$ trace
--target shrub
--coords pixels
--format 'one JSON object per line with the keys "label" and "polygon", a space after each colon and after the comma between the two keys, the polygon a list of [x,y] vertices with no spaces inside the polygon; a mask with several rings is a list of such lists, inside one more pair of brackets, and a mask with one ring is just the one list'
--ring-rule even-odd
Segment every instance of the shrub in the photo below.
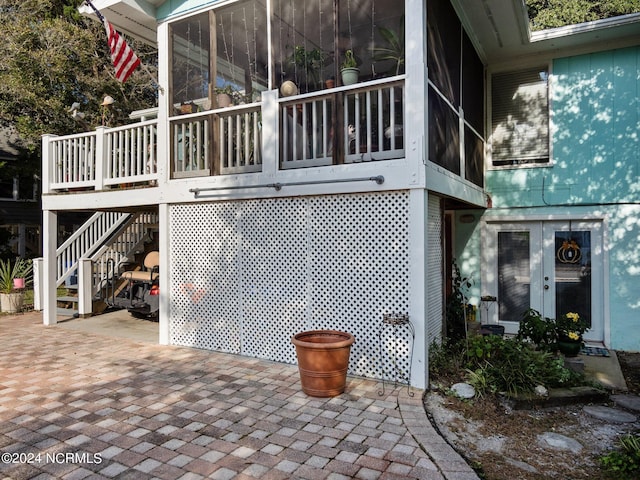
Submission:
{"label": "shrub", "polygon": [[462,349],[459,343],[447,341],[446,340],[441,343],[433,342],[429,348],[429,368],[430,376],[434,378],[438,378],[459,375],[462,368],[463,361],[462,357],[463,353]]}
{"label": "shrub", "polygon": [[550,388],[562,386],[570,386],[584,383],[584,377],[578,373],[566,368],[562,360],[548,352],[537,350],[530,344],[517,339],[505,339],[499,336],[477,336],[468,340],[466,350],[464,367],[473,373],[470,380],[484,389],[479,393],[492,392],[490,393],[505,392],[511,395],[520,393],[533,391],[537,385],[543,385]]}
{"label": "shrub", "polygon": [[585,331],[589,329],[588,323],[580,317],[577,313],[571,312],[561,315],[558,319],[543,318],[539,311],[532,309],[528,309],[524,314],[519,326],[517,338],[521,340],[529,340],[534,343],[537,349],[545,351],[552,352],[557,349],[557,341],[567,337],[574,340],[580,340]]}
{"label": "shrub", "polygon": [[618,475],[624,474],[624,478],[636,478],[631,476],[640,472],[640,433],[624,435],[619,441],[618,445],[618,449],[611,452],[601,457],[601,462],[604,468]]}
{"label": "shrub", "polygon": [[538,349],[546,351],[554,351],[555,350],[558,337],[556,325],[554,321],[546,317],[543,318],[539,312],[533,309],[528,309],[524,314],[519,326],[517,338],[523,340],[529,340],[533,342]]}

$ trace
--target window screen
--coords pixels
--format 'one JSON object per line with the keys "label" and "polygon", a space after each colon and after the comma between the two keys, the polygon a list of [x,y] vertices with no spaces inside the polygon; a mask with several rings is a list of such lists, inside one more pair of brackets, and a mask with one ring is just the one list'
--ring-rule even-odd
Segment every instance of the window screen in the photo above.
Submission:
{"label": "window screen", "polygon": [[492,81],[492,162],[494,166],[540,163],[549,162],[548,84],[548,69],[544,67],[523,71],[493,74]]}

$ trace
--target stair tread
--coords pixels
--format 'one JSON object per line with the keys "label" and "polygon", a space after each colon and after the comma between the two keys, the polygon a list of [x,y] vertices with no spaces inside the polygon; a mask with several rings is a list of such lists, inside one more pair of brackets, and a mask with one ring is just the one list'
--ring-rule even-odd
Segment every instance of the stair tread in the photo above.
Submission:
{"label": "stair tread", "polygon": [[76,296],[59,296],[61,297],[57,297],[57,301],[62,302],[78,302],[79,298]]}

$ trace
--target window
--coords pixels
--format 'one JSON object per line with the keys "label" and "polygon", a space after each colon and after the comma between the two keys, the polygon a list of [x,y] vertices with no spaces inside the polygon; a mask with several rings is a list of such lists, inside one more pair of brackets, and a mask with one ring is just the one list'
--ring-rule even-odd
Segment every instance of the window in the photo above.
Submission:
{"label": "window", "polygon": [[266,31],[267,20],[264,0],[250,0],[232,4],[175,22],[171,25],[172,97],[175,106],[181,106],[183,113],[188,112],[193,105],[206,108],[215,108],[216,93],[230,93],[236,103],[259,101],[261,91],[267,88],[267,43],[260,33]]}
{"label": "window", "polygon": [[544,67],[515,72],[500,73],[492,75],[492,111],[491,115],[492,127],[492,165],[497,166],[548,163],[549,159],[548,84],[548,69]]}
{"label": "window", "polygon": [[359,82],[404,73],[404,4],[388,0],[348,0],[337,2],[330,0],[318,0],[312,3],[298,2],[290,0],[274,0],[272,4],[272,39],[274,70],[274,81],[276,88],[286,81],[293,81],[301,94],[325,88],[326,80],[333,80],[338,85],[341,80],[340,72],[346,51],[351,50],[357,63]]}
{"label": "window", "polygon": [[430,0],[427,4],[427,16],[428,52],[427,61],[429,85],[428,96],[429,108],[429,160],[455,174],[480,187],[484,185],[484,126],[485,122],[484,103],[485,77],[484,66],[471,41],[466,33],[449,0]]}

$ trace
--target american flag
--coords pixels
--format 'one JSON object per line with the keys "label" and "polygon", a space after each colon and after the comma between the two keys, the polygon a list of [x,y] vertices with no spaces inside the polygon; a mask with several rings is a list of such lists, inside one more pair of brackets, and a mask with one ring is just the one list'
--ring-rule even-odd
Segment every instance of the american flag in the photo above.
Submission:
{"label": "american flag", "polygon": [[107,32],[109,46],[112,60],[115,70],[117,79],[121,82],[125,82],[133,72],[140,64],[140,60],[135,53],[107,20],[103,18],[103,22]]}

